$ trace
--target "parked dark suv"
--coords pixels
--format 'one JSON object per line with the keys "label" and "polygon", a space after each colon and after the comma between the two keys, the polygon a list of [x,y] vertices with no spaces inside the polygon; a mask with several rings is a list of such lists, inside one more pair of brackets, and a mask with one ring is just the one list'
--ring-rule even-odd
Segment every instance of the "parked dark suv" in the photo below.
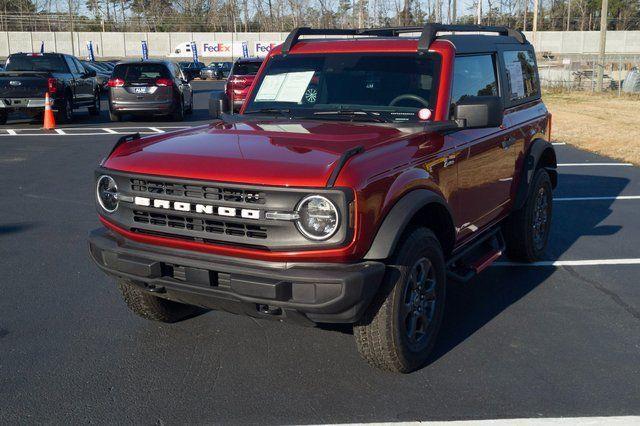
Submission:
{"label": "parked dark suv", "polygon": [[191,113],[193,109],[193,101],[192,88],[177,65],[168,61],[150,61],[140,61],[120,62],[114,68],[111,78],[108,82],[109,102],[109,114],[112,121],[120,121],[124,114],[162,116],[170,115],[175,121],[182,121],[185,114]]}
{"label": "parked dark suv", "polygon": [[[505,254],[513,261],[530,262],[543,258],[550,233],[554,188],[558,182],[556,156],[550,138],[551,117],[542,101],[534,49],[521,32],[502,27],[429,25],[422,27],[357,30],[315,30],[303,27],[292,32],[283,45],[271,50],[239,114],[227,114],[209,125],[143,138],[132,136],[121,139],[95,172],[97,210],[104,227],[90,234],[90,254],[101,269],[114,276],[130,309],[144,318],[171,323],[199,313],[193,305],[302,324],[351,323],[358,351],[373,367],[406,373],[427,364],[443,319],[449,281],[467,282]],[[344,34],[342,39],[309,38]],[[494,275],[494,279],[510,279],[507,273]],[[421,31],[421,37],[398,36]]]}

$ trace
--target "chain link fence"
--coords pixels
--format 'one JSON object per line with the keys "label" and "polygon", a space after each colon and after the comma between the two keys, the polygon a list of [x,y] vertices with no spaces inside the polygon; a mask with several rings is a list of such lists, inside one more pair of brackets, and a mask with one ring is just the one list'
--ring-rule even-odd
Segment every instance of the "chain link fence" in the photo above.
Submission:
{"label": "chain link fence", "polygon": [[555,55],[551,53],[539,52],[538,60],[539,75],[542,87],[548,90],[561,91],[574,91],[593,92],[598,91],[598,72],[603,66],[603,91],[616,92],[620,95],[624,93],[640,93],[640,55],[607,55],[603,63],[598,55],[579,54],[573,55]]}

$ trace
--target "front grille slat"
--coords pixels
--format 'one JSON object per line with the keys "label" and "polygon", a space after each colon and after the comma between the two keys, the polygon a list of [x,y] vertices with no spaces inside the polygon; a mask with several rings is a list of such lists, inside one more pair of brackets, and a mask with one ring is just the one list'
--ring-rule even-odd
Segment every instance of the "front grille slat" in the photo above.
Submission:
{"label": "front grille slat", "polygon": [[137,210],[133,210],[133,221],[137,223],[154,225],[159,228],[169,228],[201,232],[212,234],[224,234],[237,237],[244,237],[254,239],[267,239],[267,228],[261,226],[218,220],[212,220],[181,216]]}
{"label": "front grille slat", "polygon": [[183,184],[159,181],[149,181],[141,179],[129,179],[131,191],[137,193],[150,194],[155,196],[160,195],[168,195],[178,197],[187,197],[193,199],[217,200],[237,203],[256,204],[266,204],[265,192],[251,191],[245,189],[222,186],[206,186]]}

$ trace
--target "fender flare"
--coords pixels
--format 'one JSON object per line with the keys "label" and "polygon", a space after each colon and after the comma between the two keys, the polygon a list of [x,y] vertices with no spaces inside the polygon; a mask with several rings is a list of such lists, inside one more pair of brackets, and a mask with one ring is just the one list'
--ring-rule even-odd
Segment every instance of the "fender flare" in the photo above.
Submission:
{"label": "fender flare", "polygon": [[536,170],[538,169],[538,164],[543,154],[549,150],[552,154],[551,165],[545,167],[550,174],[553,187],[557,187],[557,163],[555,151],[551,143],[543,139],[535,139],[532,143],[524,159],[522,168],[520,172],[520,177],[516,194],[513,210],[517,210],[523,207],[529,195],[530,185]]}
{"label": "fender flare", "polygon": [[394,251],[401,237],[409,224],[421,209],[430,204],[437,204],[445,208],[453,224],[451,209],[442,196],[430,190],[424,189],[416,189],[406,194],[398,201],[394,205],[384,219],[375,236],[372,244],[364,257],[365,260],[375,259],[375,260],[388,258]]}

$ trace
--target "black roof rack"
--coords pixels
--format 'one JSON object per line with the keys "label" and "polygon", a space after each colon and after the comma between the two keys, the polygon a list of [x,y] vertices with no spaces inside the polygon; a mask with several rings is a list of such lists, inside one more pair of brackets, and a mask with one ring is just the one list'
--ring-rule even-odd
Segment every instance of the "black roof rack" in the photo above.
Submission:
{"label": "black roof rack", "polygon": [[293,30],[287,37],[282,46],[282,54],[287,55],[298,40],[300,36],[307,35],[325,35],[363,36],[392,37],[405,33],[420,32],[421,34],[418,41],[418,52],[423,53],[427,52],[431,44],[436,39],[438,32],[490,32],[515,38],[519,43],[524,44],[527,40],[522,32],[505,27],[495,26],[471,25],[449,25],[434,23],[430,23],[423,26],[375,28],[367,29],[314,29],[307,27],[299,27]]}

